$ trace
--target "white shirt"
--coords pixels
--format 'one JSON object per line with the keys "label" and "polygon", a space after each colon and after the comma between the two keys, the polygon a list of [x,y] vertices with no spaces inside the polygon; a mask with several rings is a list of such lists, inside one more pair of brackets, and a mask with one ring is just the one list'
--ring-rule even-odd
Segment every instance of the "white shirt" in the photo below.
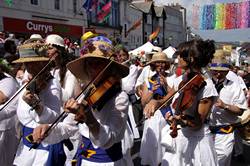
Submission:
{"label": "white shirt", "polygon": [[123,78],[122,81],[122,90],[123,90],[128,94],[134,94],[135,92],[135,84],[137,80],[141,67],[133,65],[132,64],[129,68],[129,75]]}
{"label": "white shirt", "polygon": [[21,123],[25,126],[30,128],[34,128],[43,123],[52,123],[56,119],[60,112],[61,102],[61,89],[59,83],[56,79],[52,79],[50,80],[49,80],[48,84],[45,89],[42,90],[39,95],[41,101],[44,108],[41,115],[38,115],[35,110],[31,110],[31,108],[22,98],[24,91],[20,94],[18,103],[17,112],[18,118]]}
{"label": "white shirt", "polygon": [[[84,136],[90,139],[94,146],[99,147],[106,149],[110,147],[115,143],[121,141],[124,136],[124,133],[126,126],[128,107],[128,97],[125,92],[121,92],[115,97],[108,101],[100,111],[93,111],[93,114],[100,124],[100,128],[99,135],[96,137],[91,133],[86,125],[82,124],[76,125],[78,123],[74,119],[75,115],[70,114],[52,130],[48,137],[44,140],[43,144],[53,144],[59,142],[64,139],[68,138],[76,132],[80,132]],[[100,164],[102,163],[97,163]]]}
{"label": "white shirt", "polygon": [[[15,98],[13,101],[8,104],[9,105],[4,108],[6,109],[1,110],[0,113],[0,130],[3,130],[12,128],[15,124],[15,119],[14,115],[16,114],[16,108],[17,104]],[[9,75],[5,73],[5,74],[7,77],[0,80],[0,90],[8,99],[12,97],[17,90],[18,89],[18,85],[15,79],[13,78]],[[4,105],[3,103],[0,107],[0,108]]]}
{"label": "white shirt", "polygon": [[[246,98],[242,89],[239,84],[237,75],[235,73],[231,72],[229,72],[226,77],[225,81],[223,83],[223,87],[220,92],[219,95],[219,99],[220,99],[226,104],[234,105],[242,109],[247,109],[247,103]],[[235,123],[238,118],[237,115],[232,113],[227,110],[221,109],[217,107],[213,106],[212,111],[210,118],[210,123],[212,126],[221,125],[227,125]]]}

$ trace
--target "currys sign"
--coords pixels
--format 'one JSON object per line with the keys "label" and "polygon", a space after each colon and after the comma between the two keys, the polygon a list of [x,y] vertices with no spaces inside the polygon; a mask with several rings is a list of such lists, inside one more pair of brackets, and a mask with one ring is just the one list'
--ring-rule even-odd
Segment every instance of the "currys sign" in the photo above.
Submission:
{"label": "currys sign", "polygon": [[26,28],[31,31],[37,31],[46,33],[51,32],[53,32],[53,26],[51,25],[38,24],[31,22],[33,21],[28,21],[26,24]]}
{"label": "currys sign", "polygon": [[5,31],[23,33],[29,33],[29,34],[33,33],[37,33],[45,35],[54,33],[63,35],[64,36],[72,36],[77,37],[81,36],[82,32],[82,27],[80,26],[69,25],[63,24],[57,24],[53,23],[45,22],[30,20],[17,19],[11,18],[3,17],[3,21],[4,29]]}

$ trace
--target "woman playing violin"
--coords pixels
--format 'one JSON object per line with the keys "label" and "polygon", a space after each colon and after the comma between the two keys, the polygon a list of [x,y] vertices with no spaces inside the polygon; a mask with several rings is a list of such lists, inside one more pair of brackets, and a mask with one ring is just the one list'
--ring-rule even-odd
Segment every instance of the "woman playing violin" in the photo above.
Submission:
{"label": "woman playing violin", "polygon": [[[112,51],[113,47],[109,44],[103,41],[94,41],[93,44],[96,49],[92,52],[87,53],[82,57],[71,62],[67,66],[72,73],[86,85],[91,82],[87,89],[92,87],[93,84],[94,86],[93,90],[85,92],[84,101],[72,99],[68,100],[65,104],[65,109],[69,111],[69,115],[52,130],[51,131],[44,141],[50,144],[52,144],[69,137],[76,132],[78,132],[82,135],[81,143],[75,156],[78,165],[84,165],[93,166],[100,165],[111,166],[118,165],[125,166],[127,162],[123,159],[121,145],[121,141],[124,135],[127,119],[128,101],[128,97],[126,93],[121,91],[121,87],[120,82],[122,78],[129,74],[129,69],[125,66],[113,61],[109,57],[113,54]],[[50,126],[45,124],[37,127],[33,133],[34,140],[38,142],[45,136],[44,131],[48,129]],[[100,91],[108,81],[112,82],[110,87],[104,94]]]}
{"label": "woman playing violin", "polygon": [[[177,78],[175,82],[175,92],[182,87],[186,82],[186,88],[175,95],[172,106],[173,114],[167,113],[165,117],[168,122],[174,124],[181,124],[182,126],[186,126],[177,131],[178,135],[174,138],[168,137],[169,138],[168,142],[174,141],[176,146],[171,147],[171,152],[167,148],[161,165],[205,165],[210,166],[217,165],[212,137],[211,137],[206,120],[212,106],[214,96],[218,96],[216,90],[210,78],[206,77],[202,72],[202,68],[207,66],[213,57],[213,53],[215,52],[215,46],[213,41],[207,40],[206,41],[200,40],[194,40],[186,42],[180,44],[177,51],[179,68],[180,67],[185,70],[187,73]],[[149,108],[155,108],[161,101],[155,102],[153,101],[147,105],[146,111],[152,112],[154,110]],[[195,83],[192,78],[198,78],[198,76],[202,79]],[[184,107],[183,103],[187,103],[188,107]],[[187,84],[188,80],[191,81],[190,84]],[[178,111],[181,114],[175,115]],[[186,120],[183,116],[188,117]],[[177,106],[174,105],[177,101]],[[170,130],[170,133],[175,132]],[[183,95],[183,98],[179,97]],[[165,134],[170,134],[168,133],[162,133]]]}
{"label": "woman playing violin", "polygon": [[[22,166],[39,165],[51,165],[55,164],[60,165],[59,163],[49,163],[55,160],[52,159],[54,158],[50,158],[49,147],[39,146],[38,149],[33,150],[29,151],[29,149],[32,145],[32,141],[28,135],[31,135],[34,128],[41,124],[46,123],[52,123],[56,119],[60,112],[61,102],[61,90],[59,82],[57,81],[51,76],[49,67],[45,68],[43,67],[49,62],[49,58],[46,55],[46,48],[44,44],[38,43],[28,43],[20,46],[19,48],[20,58],[13,62],[16,63],[24,63],[25,66],[29,75],[29,79],[36,76],[38,77],[30,83],[25,90],[21,92],[18,99],[17,114],[19,120],[23,126],[22,131],[22,138],[19,145],[14,162],[14,165]],[[36,75],[43,69],[40,75]],[[66,158],[62,158],[61,161],[63,162]]]}

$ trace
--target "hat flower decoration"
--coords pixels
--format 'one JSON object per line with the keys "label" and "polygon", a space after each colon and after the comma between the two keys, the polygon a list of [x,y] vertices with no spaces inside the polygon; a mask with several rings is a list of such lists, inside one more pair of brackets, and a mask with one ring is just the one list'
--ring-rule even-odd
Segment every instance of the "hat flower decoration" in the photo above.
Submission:
{"label": "hat flower decoration", "polygon": [[81,57],[68,63],[67,67],[71,72],[73,74],[83,83],[86,83],[93,79],[96,75],[98,73],[104,70],[106,71],[102,74],[102,78],[107,78],[110,76],[114,76],[118,78],[122,78],[128,75],[129,71],[128,67],[113,60],[114,58],[113,56],[115,51],[114,50],[114,46],[111,44],[103,40],[98,39],[98,40],[91,38],[92,39],[88,41],[89,43],[88,47],[85,44],[85,49]]}
{"label": "hat flower decoration", "polygon": [[16,60],[12,62],[15,63],[23,63],[28,62],[45,61],[49,61],[49,57],[47,57],[47,53],[48,45],[43,43],[27,43],[18,47],[19,55],[21,56]]}

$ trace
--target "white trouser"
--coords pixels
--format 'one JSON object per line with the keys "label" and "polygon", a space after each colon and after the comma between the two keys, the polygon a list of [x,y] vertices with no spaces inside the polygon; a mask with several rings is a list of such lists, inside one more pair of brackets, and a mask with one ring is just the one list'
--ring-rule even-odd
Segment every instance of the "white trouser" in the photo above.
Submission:
{"label": "white trouser", "polygon": [[16,131],[15,127],[11,127],[13,128],[4,131],[0,131],[0,164],[4,166],[9,166],[13,164],[13,162],[18,145],[18,140],[16,136]]}
{"label": "white trouser", "polygon": [[234,131],[233,133],[225,134],[215,134],[215,147],[217,155],[217,159],[218,159],[219,166],[229,166],[231,162],[231,157],[234,145]]}

